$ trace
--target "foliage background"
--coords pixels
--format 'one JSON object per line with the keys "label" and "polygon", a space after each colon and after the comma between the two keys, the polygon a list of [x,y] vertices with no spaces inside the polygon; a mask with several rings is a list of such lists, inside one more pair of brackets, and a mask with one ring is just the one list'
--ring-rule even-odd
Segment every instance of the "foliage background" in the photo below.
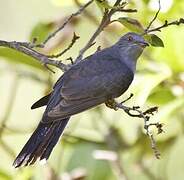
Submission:
{"label": "foliage background", "polygon": [[[54,179],[61,178],[65,179],[68,177],[75,179],[80,173],[90,180],[102,179],[106,180],[121,179],[120,175],[123,174],[124,178],[131,180],[137,179],[146,180],[152,179],[177,180],[183,179],[184,175],[183,169],[184,165],[184,158],[183,154],[184,144],[184,72],[184,61],[183,57],[184,47],[184,26],[176,27],[170,27],[157,34],[161,37],[165,44],[165,48],[159,48],[149,47],[145,52],[138,62],[137,73],[133,83],[128,92],[119,99],[122,100],[129,96],[130,93],[134,93],[134,96],[127,104],[131,106],[138,105],[144,108],[156,105],[159,105],[159,110],[152,120],[164,123],[164,127],[165,133],[157,136],[155,131],[156,140],[162,155],[160,160],[156,160],[151,149],[149,139],[144,135],[143,124],[139,119],[134,119],[128,116],[121,111],[116,112],[107,108],[103,105],[73,117],[67,129],[65,134],[54,150],[47,165],[41,166],[39,164],[32,167],[17,170],[11,166],[14,158],[27,140],[39,121],[44,109],[42,108],[37,110],[31,111],[30,106],[40,97],[48,92],[56,80],[61,74],[60,70],[55,69],[55,74],[50,73],[35,60],[14,51],[4,48],[0,48],[0,82],[1,86],[0,93],[1,106],[0,111],[0,155],[0,179],[6,180],[13,179],[21,180],[34,179]],[[4,1],[0,0],[0,39],[23,41],[27,41],[34,37],[38,37],[41,41],[51,31],[63,22],[63,18],[78,9],[74,0],[67,1],[55,0],[35,0],[29,1],[21,0],[17,1],[9,0]],[[63,57],[64,59],[70,56],[75,57],[94,31],[101,16],[98,6],[94,5],[87,10],[95,17],[96,22],[90,19],[85,16],[81,16],[68,26],[56,37],[58,44],[54,40],[50,45],[50,49],[44,49],[45,53],[50,53],[57,52],[70,42],[74,30],[81,37],[72,50]],[[130,7],[138,9],[138,13],[130,14],[121,13],[116,16],[127,16],[136,18],[145,26],[149,23],[157,9],[157,1],[153,0],[136,0],[131,2]],[[174,0],[167,1],[161,0],[163,8],[154,26],[162,24],[166,18],[169,21],[176,20],[183,16],[184,10],[184,1]],[[89,54],[94,52],[99,45],[105,47],[112,44],[124,33],[128,31],[126,28],[119,24],[114,24],[98,37],[97,44],[87,52]],[[106,150],[110,151],[107,155],[102,151],[98,150]],[[116,154],[118,158],[115,162],[113,159]],[[96,158],[105,158],[109,160],[100,160]]]}

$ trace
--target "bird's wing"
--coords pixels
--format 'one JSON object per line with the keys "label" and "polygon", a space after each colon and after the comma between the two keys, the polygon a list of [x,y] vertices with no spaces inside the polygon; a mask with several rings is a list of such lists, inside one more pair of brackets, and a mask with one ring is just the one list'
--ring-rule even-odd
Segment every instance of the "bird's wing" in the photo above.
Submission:
{"label": "bird's wing", "polygon": [[31,109],[34,109],[47,105],[47,104],[50,98],[51,94],[50,92],[49,94],[41,98],[37,101],[31,106]]}
{"label": "bird's wing", "polygon": [[[113,57],[108,58],[105,60],[99,59],[99,55],[97,60],[95,57],[92,61],[89,59],[77,65],[66,72],[62,78],[62,87],[60,86],[60,82],[58,81],[54,89],[60,88],[60,92],[62,99],[58,104],[47,112],[47,117],[43,118],[45,122],[48,122],[68,117],[105,102],[107,100],[119,96],[122,92],[126,90],[130,84],[132,80],[131,74],[128,74],[127,70],[122,71],[122,66],[118,59],[113,59]],[[124,81],[128,83],[123,83],[122,78],[123,76]]]}

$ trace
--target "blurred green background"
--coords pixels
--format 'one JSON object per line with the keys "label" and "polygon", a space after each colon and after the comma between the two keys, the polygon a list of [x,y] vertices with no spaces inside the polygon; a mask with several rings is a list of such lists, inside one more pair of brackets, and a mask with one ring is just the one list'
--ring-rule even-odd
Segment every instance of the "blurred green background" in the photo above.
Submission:
{"label": "blurred green background", "polygon": [[[59,69],[54,68],[55,74],[50,72],[33,59],[15,51],[0,47],[0,100],[1,104],[0,113],[0,180],[14,180],[43,179],[50,180],[61,179],[65,180],[76,179],[105,180],[125,179],[130,180],[171,180],[175,179],[180,180],[184,179],[184,57],[184,26],[180,26],[171,26],[156,34],[164,41],[165,48],[149,47],[138,61],[137,74],[130,88],[119,100],[123,100],[133,93],[134,97],[125,104],[130,106],[139,105],[143,109],[153,106],[159,106],[159,111],[150,121],[164,123],[165,133],[158,135],[154,128],[153,131],[159,148],[161,152],[161,157],[160,161],[154,157],[148,137],[144,133],[142,120],[130,117],[122,111],[114,111],[102,105],[73,117],[64,135],[53,151],[47,165],[42,166],[38,163],[34,166],[15,170],[12,166],[13,160],[37,125],[45,108],[30,110],[31,105],[42,96],[51,90],[53,84],[62,73]],[[29,1],[21,0],[0,0],[0,39],[5,40],[29,41],[35,37],[41,42],[47,35],[62,24],[66,17],[79,8],[80,3],[85,1],[70,0],[66,1],[58,0],[33,0]],[[94,2],[85,13],[72,20],[48,45],[42,52],[49,54],[61,51],[71,40],[74,31],[81,37],[74,46],[62,59],[69,57],[75,58],[95,30],[102,16],[101,11]],[[120,13],[112,18],[123,17],[132,17],[138,20],[146,27],[158,8],[158,0],[136,0],[131,2],[129,7],[136,8],[139,12],[130,14]],[[184,2],[180,0],[161,0],[162,10],[153,26],[163,25],[165,19],[172,21],[183,17],[184,11]],[[85,55],[93,53],[99,45],[103,47],[109,46],[128,30],[120,24],[114,23],[103,32],[97,39],[97,43]]]}

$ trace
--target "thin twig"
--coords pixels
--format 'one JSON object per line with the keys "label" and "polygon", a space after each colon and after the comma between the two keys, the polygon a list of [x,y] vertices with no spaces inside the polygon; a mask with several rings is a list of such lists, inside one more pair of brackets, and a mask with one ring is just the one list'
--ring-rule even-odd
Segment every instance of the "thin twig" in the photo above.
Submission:
{"label": "thin twig", "polygon": [[[149,127],[153,125],[154,125],[158,128],[158,132],[161,133],[163,132],[162,127],[163,126],[159,123],[155,124],[147,124],[150,118],[149,114],[150,115],[151,113],[151,115],[159,109],[156,107],[151,108],[147,110],[144,112],[143,112],[138,108],[140,107],[128,107],[121,104],[123,103],[117,103],[116,106],[117,107],[124,110],[124,112],[126,112],[129,116],[136,117],[144,119],[144,128],[146,131],[147,136],[149,137],[151,142],[151,146],[155,155],[156,158],[159,159],[160,159],[160,153],[158,149],[154,138],[152,133],[150,132]],[[138,114],[134,114],[130,112],[132,111],[137,113]]]}
{"label": "thin twig", "polygon": [[[104,13],[103,17],[100,24],[90,39],[84,47],[84,48],[81,49],[78,56],[75,61],[76,63],[81,61],[83,57],[83,55],[89,48],[96,38],[103,30],[110,22],[110,19],[111,17],[114,13],[115,12],[117,11],[113,9],[109,10],[111,11],[106,10]],[[114,5],[114,6],[118,6],[120,4],[121,0],[117,0]]]}
{"label": "thin twig", "polygon": [[161,9],[161,5],[160,0],[158,0],[159,7],[158,10],[153,18],[150,22],[145,30],[146,33],[150,28],[153,23],[157,18]]}
{"label": "thin twig", "polygon": [[[96,18],[95,14],[92,14],[89,10],[85,8],[83,12],[84,17],[88,18],[90,22],[94,23],[94,25],[98,26],[99,25],[99,21],[97,17]],[[80,0],[74,0],[74,4],[75,3],[77,7],[81,8],[82,6],[82,2],[81,4]]]}
{"label": "thin twig", "polygon": [[44,45],[51,39],[56,36],[56,34],[64,28],[72,18],[79,15],[91,4],[93,4],[91,3],[95,0],[91,0],[82,6],[81,7],[78,11],[70,15],[62,25],[63,26],[61,26],[53,32],[44,40],[43,45]]}
{"label": "thin twig", "polygon": [[49,55],[46,57],[51,58],[57,58],[61,56],[67,52],[69,50],[70,50],[75,43],[80,37],[75,34],[75,32],[74,32],[72,40],[68,47],[61,52],[55,55]]}
{"label": "thin twig", "polygon": [[126,102],[132,98],[133,97],[133,93],[131,93],[129,97],[120,103],[122,104]]}
{"label": "thin twig", "polygon": [[179,26],[180,24],[184,24],[184,18],[180,18],[180,19],[175,21],[169,22],[166,20],[165,19],[165,23],[162,25],[158,27],[148,30],[147,33],[153,32],[156,31],[161,31],[161,29],[162,29],[169,26],[174,25]]}
{"label": "thin twig", "polygon": [[117,0],[114,5],[110,10],[106,9],[104,13],[103,17],[100,24],[96,30],[87,43],[84,47],[84,48],[81,49],[78,56],[75,61],[76,63],[80,62],[83,58],[83,54],[91,47],[91,45],[99,34],[102,32],[105,27],[111,23],[111,18],[113,14],[120,11],[123,12],[128,12],[132,13],[133,12],[137,12],[137,10],[133,9],[124,9],[124,8],[127,3],[123,2],[121,7],[121,4],[120,6],[121,0]]}
{"label": "thin twig", "polygon": [[107,18],[108,20],[107,14],[107,10],[104,14],[104,15],[100,24],[95,32],[87,43],[84,47],[84,48],[81,49],[78,56],[75,61],[76,63],[81,61],[83,57],[83,55],[91,46],[91,45],[99,34],[100,34],[106,25],[107,21],[108,22]]}
{"label": "thin twig", "polygon": [[144,121],[144,128],[146,131],[146,133],[149,138],[151,142],[151,148],[152,148],[156,158],[159,159],[160,157],[160,153],[158,149],[154,138],[152,133],[150,132],[149,128],[150,126],[154,126],[158,129],[158,134],[165,132],[163,130],[163,124],[157,123],[152,123],[148,124],[151,115],[158,111],[158,107],[154,107],[150,108],[147,110],[143,112],[144,111],[141,111],[139,106],[128,107],[122,104],[125,102],[130,99],[133,95],[132,93],[130,96],[130,97],[123,101],[124,102],[119,103],[114,100],[111,100],[106,103],[107,107],[109,107],[116,110],[121,109],[125,111],[129,116],[133,117],[142,118]]}
{"label": "thin twig", "polygon": [[73,66],[74,62],[72,57],[71,57],[70,57],[65,60],[69,60]]}

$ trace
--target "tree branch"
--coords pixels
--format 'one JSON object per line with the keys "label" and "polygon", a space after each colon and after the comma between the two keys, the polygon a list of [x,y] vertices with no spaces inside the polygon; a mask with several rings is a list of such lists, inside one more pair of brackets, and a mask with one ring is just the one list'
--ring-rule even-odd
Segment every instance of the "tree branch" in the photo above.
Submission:
{"label": "tree branch", "polygon": [[126,6],[124,5],[125,6],[120,6],[121,0],[117,0],[114,5],[110,10],[106,9],[105,10],[103,17],[100,24],[90,39],[84,47],[84,48],[81,49],[78,56],[75,61],[76,63],[80,62],[83,58],[83,55],[91,46],[96,38],[103,30],[111,21],[111,18],[113,14],[119,11],[124,12],[136,12],[136,10],[124,9],[122,9]]}
{"label": "tree branch", "polygon": [[47,65],[49,64],[61,69],[63,71],[65,71],[69,69],[70,67],[70,65],[66,65],[61,62],[62,61],[54,60],[49,58],[45,55],[41,53],[36,51],[37,50],[32,49],[30,45],[28,44],[30,43],[25,43],[13,41],[7,42],[9,41],[6,41],[0,40],[0,46],[4,47],[8,47],[8,48],[16,50],[25,54],[31,57],[32,57],[37,60],[48,68]]}
{"label": "tree branch", "polygon": [[155,155],[155,156],[158,160],[160,157],[160,153],[158,149],[154,138],[152,133],[149,128],[150,126],[154,126],[158,129],[158,134],[165,132],[163,130],[163,124],[157,123],[152,123],[148,124],[149,120],[151,115],[155,115],[153,114],[158,111],[158,107],[154,107],[150,108],[143,112],[144,111],[141,111],[139,106],[128,107],[122,104],[125,102],[130,99],[133,95],[131,94],[129,98],[120,103],[119,103],[114,100],[109,101],[106,103],[107,107],[111,108],[115,110],[121,109],[130,116],[133,117],[142,118],[144,121],[144,129],[146,130],[146,134],[149,138],[151,142],[151,146]]}
{"label": "tree branch", "polygon": [[165,23],[162,25],[158,27],[148,30],[147,29],[147,33],[153,32],[156,31],[161,31],[161,29],[162,29],[169,26],[174,25],[179,26],[180,24],[184,24],[184,18],[180,18],[180,19],[175,21],[169,22],[166,20],[165,19]]}
{"label": "tree branch", "polygon": [[[41,53],[34,49],[34,48],[38,47],[40,48],[44,48],[47,42],[52,38],[67,25],[67,24],[73,17],[78,15],[82,13],[93,1],[94,0],[90,0],[89,2],[82,6],[81,6],[79,10],[68,17],[66,21],[61,26],[48,36],[42,44],[36,44],[36,39],[33,39],[33,42],[21,42],[13,41],[7,42],[9,41],[0,40],[0,46],[7,47],[16,50],[36,59],[37,60],[41,63],[48,69],[53,72],[54,71],[47,66],[47,65],[51,65],[56,67],[64,71],[68,70],[72,65],[73,64],[66,65],[60,61],[51,58],[55,58],[59,57],[69,50],[74,45],[76,41],[79,37],[74,34],[72,41],[66,49],[60,53],[55,55],[48,56]],[[80,51],[78,56],[74,62],[78,62],[82,60],[84,52],[87,50],[93,45],[96,38],[110,22],[110,19],[112,15],[116,12],[120,11],[129,12],[134,12],[137,10],[125,9],[124,8],[127,3],[121,3],[122,0],[117,0],[114,5],[110,10],[108,9],[105,10],[104,15],[99,26],[88,42],[82,50]]]}
{"label": "tree branch", "polygon": [[78,11],[70,15],[62,25],[63,26],[61,26],[48,36],[42,44],[36,44],[36,38],[32,40],[34,41],[32,42],[18,42],[14,41],[8,42],[9,41],[0,40],[0,46],[5,47],[7,47],[23,53],[37,60],[41,63],[48,69],[53,72],[54,71],[47,66],[47,65],[51,65],[56,67],[64,71],[68,70],[71,66],[71,64],[67,65],[64,64],[60,61],[52,59],[52,58],[56,58],[61,56],[62,55],[71,48],[79,37],[74,34],[72,41],[68,47],[63,51],[60,53],[56,55],[48,56],[41,53],[33,49],[34,47],[44,48],[47,42],[52,38],[60,31],[64,28],[73,17],[77,16],[83,12],[93,1],[94,0],[91,0],[85,4],[83,6],[82,5]]}

